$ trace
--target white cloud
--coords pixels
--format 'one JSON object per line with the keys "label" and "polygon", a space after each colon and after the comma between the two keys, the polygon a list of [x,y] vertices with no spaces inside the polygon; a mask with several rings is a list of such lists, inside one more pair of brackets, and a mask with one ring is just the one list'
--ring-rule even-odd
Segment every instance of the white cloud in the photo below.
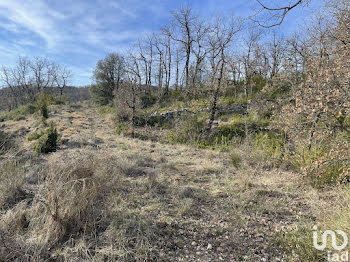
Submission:
{"label": "white cloud", "polygon": [[56,11],[51,10],[43,1],[27,2],[14,0],[10,1],[2,0],[0,2],[0,15],[7,18],[13,23],[18,24],[35,33],[42,37],[46,41],[48,46],[53,46],[59,39],[57,35],[56,28],[53,20],[58,18],[61,19],[65,16]]}
{"label": "white cloud", "polygon": [[139,29],[132,29],[128,28],[129,21],[135,19],[140,19],[140,15],[144,12],[153,13],[155,16],[164,14],[161,4],[156,1],[151,3],[144,2],[139,0],[123,1],[125,0],[113,1],[104,1],[98,0],[97,3],[93,1],[89,4],[87,2],[77,1],[68,6],[68,1],[60,1],[58,6],[56,1],[49,3],[48,0],[25,1],[17,0],[0,0],[0,18],[5,18],[9,21],[4,23],[0,26],[11,32],[19,33],[21,27],[33,32],[45,40],[48,48],[54,48],[67,42],[82,43],[93,45],[110,45],[112,41],[124,41],[137,38],[141,35]]}
{"label": "white cloud", "polygon": [[48,56],[56,60],[66,63],[70,67],[75,68],[77,78],[86,78],[91,73],[91,69],[78,69],[83,62],[82,68],[86,66],[94,67],[97,60],[108,52],[125,50],[138,38],[147,32],[147,22],[158,17],[163,17],[165,13],[163,1],[157,0],[77,0],[73,2],[69,0],[37,0],[33,1],[17,0],[0,0],[0,27],[13,34],[7,34],[3,40],[0,39],[0,55],[3,55],[0,61],[0,65],[14,62],[19,55],[37,55]]}
{"label": "white cloud", "polygon": [[108,4],[112,7],[119,11],[120,11],[127,16],[135,18],[137,16],[135,12],[133,12],[130,10],[124,7],[119,3],[115,1],[110,2]]}
{"label": "white cloud", "polygon": [[15,23],[13,22],[1,21],[0,26],[1,27],[6,30],[10,32],[19,33],[20,31],[20,30],[19,26]]}

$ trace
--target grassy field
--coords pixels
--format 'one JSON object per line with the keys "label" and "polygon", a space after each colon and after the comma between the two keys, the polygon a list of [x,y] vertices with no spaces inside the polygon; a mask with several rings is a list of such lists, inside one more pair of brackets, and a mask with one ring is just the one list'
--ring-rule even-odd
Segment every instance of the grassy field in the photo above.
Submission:
{"label": "grassy field", "polygon": [[314,225],[331,229],[347,229],[341,212],[348,210],[346,188],[316,190],[303,180],[300,175],[289,170],[267,166],[264,161],[254,162],[253,153],[243,145],[232,152],[196,148],[191,146],[147,141],[115,135],[113,125],[109,119],[86,104],[51,106],[49,120],[55,124],[59,135],[57,151],[49,154],[35,155],[32,150],[39,133],[47,127],[33,115],[16,121],[8,120],[0,123],[3,131],[14,136],[17,146],[0,156],[0,206],[0,261],[236,261],[321,261],[325,259],[325,255],[312,247],[312,229]]}

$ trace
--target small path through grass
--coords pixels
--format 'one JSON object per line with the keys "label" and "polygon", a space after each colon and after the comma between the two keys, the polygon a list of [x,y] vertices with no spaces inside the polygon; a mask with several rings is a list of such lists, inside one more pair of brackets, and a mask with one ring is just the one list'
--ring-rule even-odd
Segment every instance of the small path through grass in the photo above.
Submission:
{"label": "small path through grass", "polygon": [[[96,137],[100,147],[116,151],[121,154],[125,153],[139,155],[154,160],[160,164],[151,165],[161,181],[167,181],[167,186],[174,187],[178,195],[159,194],[151,195],[144,205],[149,206],[162,199],[161,204],[155,212],[149,211],[158,227],[160,236],[154,248],[159,257],[167,261],[269,261],[288,260],[284,250],[274,242],[276,237],[284,232],[302,224],[306,221],[311,223],[316,220],[318,199],[314,190],[307,186],[301,186],[299,174],[277,170],[265,170],[261,169],[237,170],[229,163],[227,154],[208,150],[200,150],[187,146],[162,144],[114,136],[112,125],[99,115],[92,108],[82,107],[73,112],[73,125],[80,135],[88,135],[90,140]],[[136,176],[135,181],[143,179]]]}

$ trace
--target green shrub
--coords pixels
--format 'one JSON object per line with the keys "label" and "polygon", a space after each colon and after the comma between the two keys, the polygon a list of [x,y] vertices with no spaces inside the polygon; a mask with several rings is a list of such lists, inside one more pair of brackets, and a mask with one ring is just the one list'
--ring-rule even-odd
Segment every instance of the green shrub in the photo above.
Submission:
{"label": "green shrub", "polygon": [[236,118],[231,124],[227,124],[220,126],[218,131],[216,135],[218,137],[224,137],[229,139],[229,140],[233,138],[234,137],[241,137],[241,138],[245,137],[245,128],[246,124],[243,120],[239,118],[239,119]]}
{"label": "green shrub", "polygon": [[119,123],[115,130],[114,131],[115,134],[120,135],[126,133],[128,130],[128,125],[125,123]]}
{"label": "green shrub", "polygon": [[157,96],[150,94],[143,94],[140,96],[141,108],[147,108],[152,106],[156,103],[158,99]]}
{"label": "green shrub", "polygon": [[31,141],[39,139],[39,138],[44,134],[35,132],[30,134],[29,134],[27,138],[28,141]]}
{"label": "green shrub", "polygon": [[161,127],[166,126],[169,121],[168,121],[164,118],[160,116],[149,116],[151,117],[147,117],[141,118],[143,117],[138,117],[136,123],[137,126],[143,126],[147,125],[149,126],[156,127],[154,126]]}
{"label": "green shrub", "polygon": [[[269,82],[261,93],[261,96],[265,99],[272,100],[276,100],[282,98],[286,98],[290,97],[290,92],[292,89],[291,83],[290,82],[280,78],[281,77],[276,77],[269,81]],[[297,83],[296,86],[298,85]]]}
{"label": "green shrub", "polygon": [[[288,259],[288,261],[308,261],[312,262],[313,261],[317,262],[322,261],[326,261],[326,251],[322,252],[314,248],[313,243],[312,236],[313,232],[311,226],[309,225],[307,226],[302,226],[290,231],[281,233],[276,236],[275,241],[276,245],[281,248],[289,255],[291,260]],[[297,256],[297,260],[294,260],[296,256]]]}
{"label": "green shrub", "polygon": [[38,111],[41,117],[42,116],[46,118],[48,118],[48,106],[62,104],[66,98],[63,97],[57,98],[52,94],[42,94],[44,93],[37,95],[36,102],[34,103],[30,103],[23,105],[20,106],[8,112],[0,112],[0,119],[17,121],[25,119],[26,116],[33,114]]}
{"label": "green shrub", "polygon": [[28,115],[33,114],[35,111],[36,110],[35,105],[31,104],[25,104],[27,105],[23,105],[17,108],[16,111],[20,114],[25,116]]}
{"label": "green shrub", "polygon": [[221,117],[220,115],[220,120],[224,122],[226,122],[233,116],[227,115],[222,115]]}
{"label": "green shrub", "polygon": [[163,120],[165,119],[160,116],[152,116],[147,119],[147,124],[150,126],[161,126],[165,121]]}
{"label": "green shrub", "polygon": [[261,149],[268,158],[275,158],[279,159],[279,158],[283,157],[285,141],[285,136],[282,134],[277,134],[270,132],[266,132],[268,133],[258,133],[254,135],[254,146],[259,149]]}
{"label": "green shrub", "polygon": [[37,98],[36,105],[37,111],[39,112],[40,116],[44,117],[46,119],[49,117],[48,112],[48,106],[57,104],[57,102],[52,94],[39,94]]}
{"label": "green shrub", "polygon": [[43,104],[40,108],[40,114],[43,118],[47,119],[49,117],[48,114],[48,109],[46,104]]}
{"label": "green shrub", "polygon": [[23,115],[18,115],[14,116],[13,120],[16,121],[24,120],[25,118],[25,116]]}
{"label": "green shrub", "polygon": [[106,84],[100,83],[96,85],[91,85],[89,89],[89,94],[90,92],[91,99],[95,104],[100,105],[102,106],[107,105],[113,100],[113,93],[111,89]]}
{"label": "green shrub", "polygon": [[51,105],[55,105],[59,103],[56,99],[53,94],[41,93],[39,94],[38,95],[36,101],[36,105],[40,108],[41,105],[46,104],[47,106]]}
{"label": "green shrub", "polygon": [[148,120],[147,117],[143,116],[135,116],[135,126],[140,127],[145,127],[143,126],[147,125]]}
{"label": "green shrub", "polygon": [[58,136],[56,128],[52,122],[50,125],[50,126],[40,138],[34,146],[34,152],[37,154],[43,153],[47,153],[55,151],[57,147],[57,140]]}
{"label": "green shrub", "polygon": [[246,131],[250,134],[266,131],[269,124],[269,121],[264,119],[257,119],[253,116],[237,116],[233,119],[232,123],[220,126],[218,131],[216,132],[216,136],[219,137],[224,137],[230,140],[235,137],[244,138],[246,135]]}
{"label": "green shrub", "polygon": [[171,129],[173,126],[172,122],[168,121],[162,121],[161,126],[162,129]]}
{"label": "green shrub", "polygon": [[230,155],[230,161],[234,167],[238,168],[240,167],[242,162],[242,158],[240,154],[236,152],[232,152]]}
{"label": "green shrub", "polygon": [[253,82],[253,92],[256,92],[254,93],[261,91],[266,84],[266,81],[263,76],[259,75],[255,75],[252,80]]}
{"label": "green shrub", "polygon": [[325,148],[317,150],[317,157],[314,157],[315,159],[301,167],[300,169],[305,175],[313,187],[320,188],[329,185],[348,184],[350,181],[350,176],[349,172],[350,168],[350,160],[346,157],[350,154],[348,153],[345,155],[338,154],[338,151],[329,151],[325,152]]}
{"label": "green shrub", "polygon": [[313,170],[308,174],[308,178],[311,183],[314,187],[318,188],[322,187],[326,185],[334,185],[338,184],[342,173],[343,164],[339,162],[337,163],[331,163],[327,165],[317,174],[315,172],[311,172],[315,170]]}
{"label": "green shrub", "polygon": [[8,112],[3,112],[2,111],[0,119],[1,118],[5,120],[12,120],[17,121],[25,119],[25,116],[35,113],[36,109],[35,105],[31,104],[25,104],[27,105],[22,105]]}
{"label": "green shrub", "polygon": [[103,105],[105,106],[101,106],[97,107],[96,112],[102,115],[103,115],[111,113],[113,113],[113,107],[109,105]]}
{"label": "green shrub", "polygon": [[56,96],[54,99],[56,105],[60,105],[69,104],[70,102],[70,97],[67,95],[58,95],[60,96]]}
{"label": "green shrub", "polygon": [[293,140],[293,144],[287,146],[288,151],[285,157],[296,170],[303,174],[304,177],[313,187],[320,188],[331,185],[348,184],[350,181],[350,161],[348,156],[350,155],[350,147],[342,133],[335,133],[334,135],[325,139],[312,141],[310,146],[310,139],[307,134],[303,137],[301,137],[297,140]]}
{"label": "green shrub", "polygon": [[226,97],[224,100],[224,104],[227,105],[233,106],[234,105],[240,105],[247,104],[249,99],[253,98],[252,97],[250,94],[248,97],[243,94],[239,94],[237,97],[231,96]]}
{"label": "green shrub", "polygon": [[180,90],[169,90],[169,94],[168,98],[173,100],[177,100],[181,101],[184,100],[184,96],[182,91]]}
{"label": "green shrub", "polygon": [[174,130],[169,131],[167,135],[167,141],[170,143],[187,143],[192,144],[197,143],[203,140],[204,136],[205,124],[205,119],[197,116],[188,116],[177,125]]}

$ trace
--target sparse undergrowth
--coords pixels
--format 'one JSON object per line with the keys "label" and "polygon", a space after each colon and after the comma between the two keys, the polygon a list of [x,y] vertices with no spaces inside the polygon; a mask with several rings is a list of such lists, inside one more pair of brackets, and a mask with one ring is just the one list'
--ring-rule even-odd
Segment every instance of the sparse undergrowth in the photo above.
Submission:
{"label": "sparse undergrowth", "polygon": [[300,227],[294,229],[290,231],[281,233],[276,237],[275,241],[276,245],[282,247],[288,254],[290,261],[305,261],[316,262],[327,261],[326,257],[327,257],[326,251],[322,252],[318,250],[313,246],[312,235],[313,233],[311,225],[303,225]]}
{"label": "sparse undergrowth", "polygon": [[28,103],[24,105],[21,105],[14,109],[8,112],[2,111],[0,111],[0,120],[11,120],[16,121],[23,120],[27,117],[35,113],[37,113],[39,117],[42,117],[46,119],[49,117],[49,111],[48,107],[51,105],[61,105],[67,102],[65,100],[66,98],[62,96],[55,96],[51,94],[47,94],[43,93],[44,94],[39,94],[36,99],[36,102]]}

